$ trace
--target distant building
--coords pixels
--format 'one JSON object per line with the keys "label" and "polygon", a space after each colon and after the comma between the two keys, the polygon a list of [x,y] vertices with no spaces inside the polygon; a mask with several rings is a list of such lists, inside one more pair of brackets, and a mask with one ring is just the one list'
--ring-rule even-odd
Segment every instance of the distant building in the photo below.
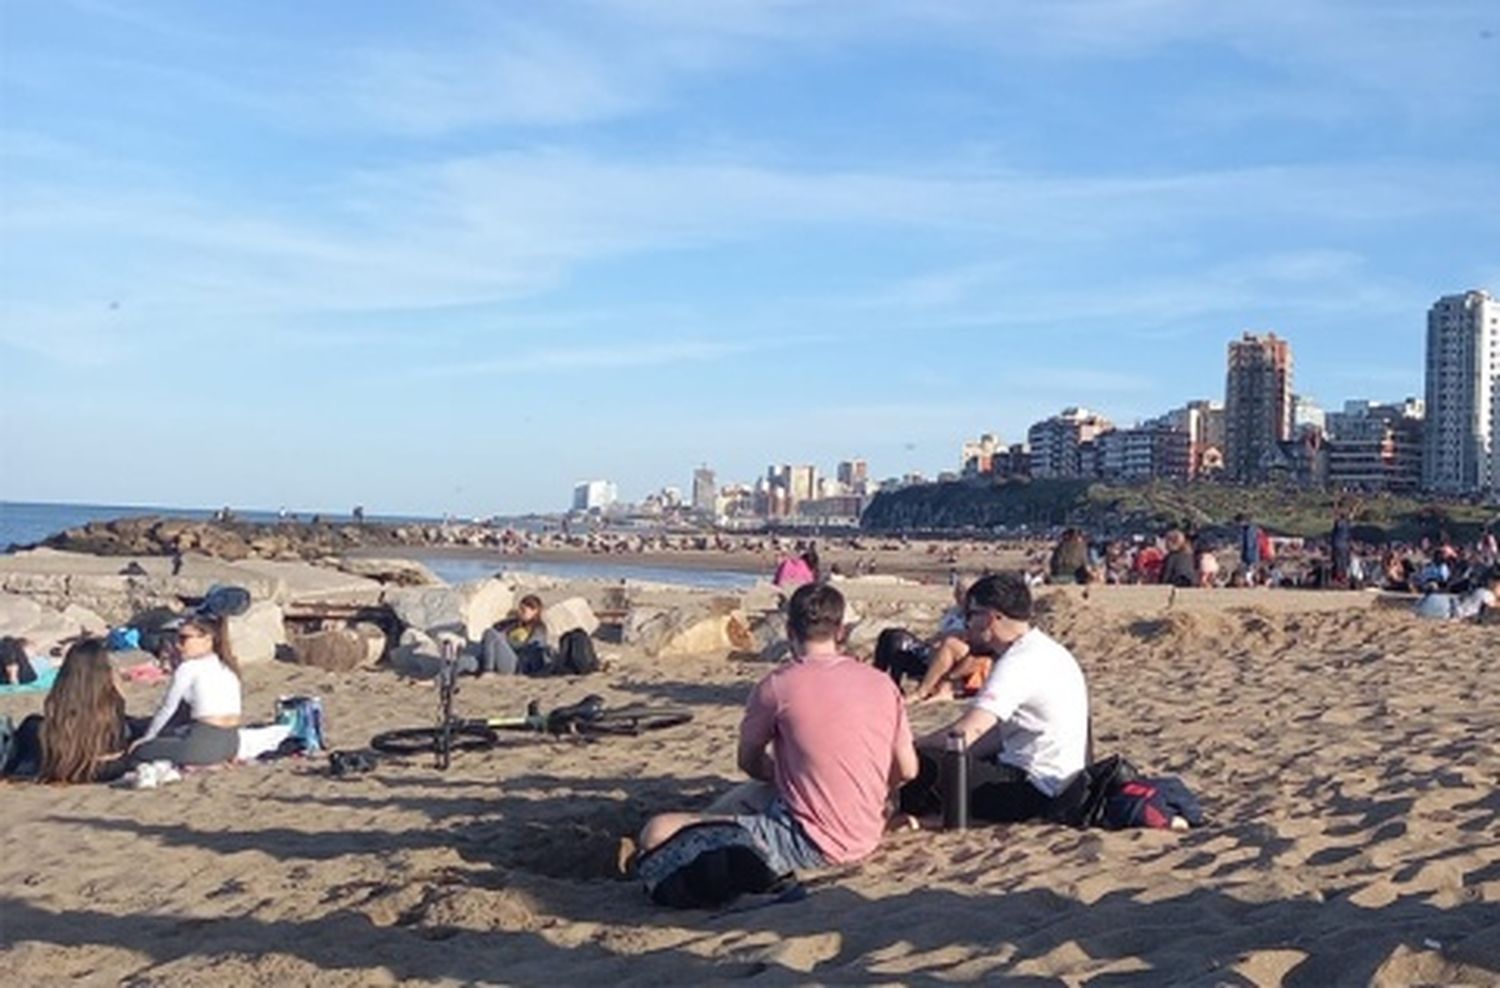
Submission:
{"label": "distant building", "polygon": [[1308,396],[1293,394],[1293,411],[1292,434],[1298,435],[1308,430],[1314,430],[1326,433],[1326,414],[1316,400]]}
{"label": "distant building", "polygon": [[996,451],[992,459],[992,474],[997,480],[1016,477],[1029,477],[1031,464],[1030,447],[1025,443],[1017,443]]}
{"label": "distant building", "polygon": [[978,440],[966,441],[961,448],[960,467],[963,475],[972,477],[992,474],[994,470],[994,456],[1001,447],[999,440],[995,434],[987,433],[980,436]]}
{"label": "distant building", "polygon": [[585,512],[590,511],[601,511],[613,505],[617,499],[617,490],[614,483],[603,480],[593,480],[576,483],[573,491],[572,510]]}
{"label": "distant building", "polygon": [[1485,490],[1500,494],[1500,443],[1495,442],[1500,410],[1500,304],[1485,290],[1441,297],[1428,312],[1425,377],[1426,383],[1423,486],[1434,493],[1467,494]]}
{"label": "distant building", "polygon": [[1174,428],[1186,434],[1189,446],[1187,475],[1188,479],[1208,477],[1222,471],[1225,428],[1224,405],[1208,400],[1193,400],[1183,407],[1167,413],[1163,418]]}
{"label": "distant building", "polygon": [[853,459],[841,462],[837,465],[836,477],[846,493],[864,495],[869,489],[869,478],[868,463],[863,459]]}
{"label": "distant building", "polygon": [[1114,430],[1098,436],[1098,475],[1107,479],[1129,481],[1164,479],[1187,480],[1192,474],[1191,440],[1187,431],[1178,427],[1170,415],[1131,428]]}
{"label": "distant building", "polygon": [[817,493],[817,470],[815,466],[809,465],[791,467],[788,490],[790,501],[792,505],[815,498]]}
{"label": "distant building", "polygon": [[1422,484],[1422,451],[1424,435],[1424,402],[1409,397],[1405,402],[1384,404],[1367,401],[1346,401],[1343,411],[1328,413],[1328,482],[1333,488],[1379,492],[1408,492],[1416,490]]}
{"label": "distant building", "polygon": [[1257,335],[1246,332],[1241,339],[1229,343],[1225,406],[1225,467],[1229,479],[1240,482],[1256,482],[1268,479],[1280,456],[1279,445],[1292,437],[1293,410],[1292,391],[1293,362],[1290,344],[1273,333]]}
{"label": "distant building", "polygon": [[1073,407],[1065,409],[1058,415],[1035,424],[1028,430],[1029,472],[1035,478],[1055,478],[1089,476],[1095,472],[1093,443],[1099,436],[1113,428],[1108,420],[1084,408]]}
{"label": "distant building", "polygon": [[750,518],[760,514],[756,509],[756,492],[754,487],[744,484],[726,484],[718,490],[714,515],[719,518]]}
{"label": "distant building", "polygon": [[695,513],[711,518],[717,516],[717,497],[718,493],[715,472],[706,465],[694,470],[692,485],[692,508]]}

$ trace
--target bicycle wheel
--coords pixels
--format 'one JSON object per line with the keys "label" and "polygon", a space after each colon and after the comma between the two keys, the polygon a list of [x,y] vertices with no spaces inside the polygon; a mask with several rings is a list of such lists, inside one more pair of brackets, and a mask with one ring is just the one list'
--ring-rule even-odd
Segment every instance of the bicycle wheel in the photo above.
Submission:
{"label": "bicycle wheel", "polygon": [[627,706],[613,709],[606,708],[591,719],[573,722],[576,730],[580,734],[615,734],[632,735],[679,726],[691,722],[694,713],[684,708],[667,707]]}
{"label": "bicycle wheel", "polygon": [[[371,739],[370,746],[384,753],[398,755],[416,755],[438,751],[441,729],[437,727],[399,729],[379,733]],[[465,722],[452,725],[449,743],[449,751],[473,751],[493,748],[499,742],[495,732],[482,723],[471,723]]]}

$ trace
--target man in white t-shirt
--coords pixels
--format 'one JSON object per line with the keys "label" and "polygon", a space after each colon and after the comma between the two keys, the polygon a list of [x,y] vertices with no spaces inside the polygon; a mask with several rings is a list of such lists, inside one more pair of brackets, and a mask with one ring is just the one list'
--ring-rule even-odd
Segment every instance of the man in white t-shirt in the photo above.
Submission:
{"label": "man in white t-shirt", "polygon": [[970,640],[990,646],[997,655],[992,672],[970,707],[954,724],[917,741],[922,764],[919,777],[902,792],[902,810],[921,816],[937,811],[936,788],[939,755],[950,735],[960,734],[970,752],[970,815],[977,819],[1008,823],[1045,816],[1049,805],[1086,765],[1089,736],[1089,704],[1087,684],[1079,664],[1065,647],[1031,624],[1032,596],[1024,577],[1014,572],[985,576],[970,589],[966,600]]}

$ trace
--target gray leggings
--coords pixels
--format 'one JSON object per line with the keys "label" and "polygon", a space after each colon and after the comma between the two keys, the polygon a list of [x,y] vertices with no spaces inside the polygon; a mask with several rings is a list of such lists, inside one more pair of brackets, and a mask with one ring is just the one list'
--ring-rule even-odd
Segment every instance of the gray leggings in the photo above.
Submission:
{"label": "gray leggings", "polygon": [[497,673],[503,675],[536,675],[545,671],[548,661],[546,649],[543,645],[530,642],[523,644],[518,649],[512,646],[504,633],[491,628],[483,633],[478,656],[466,655],[459,660],[459,672],[470,674]]}
{"label": "gray leggings", "polygon": [[179,765],[212,765],[232,761],[238,755],[239,729],[218,727],[201,721],[194,721],[184,732],[158,737],[141,745],[130,754],[131,764],[163,760]]}

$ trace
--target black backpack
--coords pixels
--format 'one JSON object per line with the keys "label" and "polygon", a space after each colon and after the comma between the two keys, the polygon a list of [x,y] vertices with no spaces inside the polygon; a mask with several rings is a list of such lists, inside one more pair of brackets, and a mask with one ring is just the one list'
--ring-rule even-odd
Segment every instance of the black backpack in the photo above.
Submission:
{"label": "black backpack", "polygon": [[637,871],[650,898],[659,905],[687,909],[710,909],[726,905],[742,895],[782,892],[794,883],[793,875],[777,875],[755,844],[751,834],[739,824],[727,821],[708,821],[687,825],[662,844],[641,856],[637,863]]}
{"label": "black backpack", "polygon": [[556,657],[549,671],[555,675],[587,675],[598,671],[601,665],[589,635],[580,629],[574,629],[563,634],[560,638]]}

